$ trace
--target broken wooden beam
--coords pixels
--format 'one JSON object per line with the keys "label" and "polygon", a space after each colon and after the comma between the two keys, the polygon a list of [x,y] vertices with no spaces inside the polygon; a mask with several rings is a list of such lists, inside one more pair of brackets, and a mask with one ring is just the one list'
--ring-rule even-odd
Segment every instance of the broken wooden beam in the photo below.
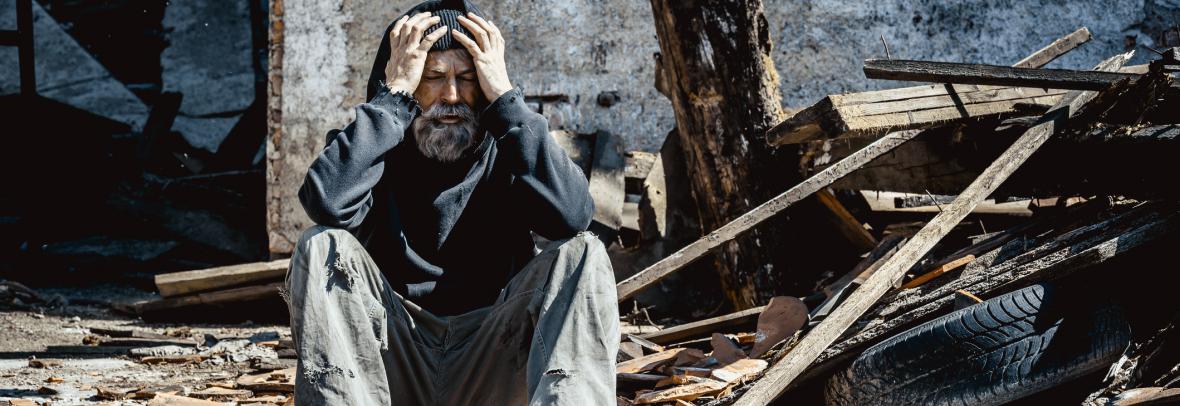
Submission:
{"label": "broken wooden beam", "polygon": [[774,145],[795,144],[821,138],[879,134],[891,131],[926,128],[968,118],[984,118],[1016,113],[1019,105],[1050,107],[1058,101],[1065,91],[1011,87],[989,87],[973,85],[929,85],[925,86],[828,96],[816,104],[801,111],[767,132],[768,141]]}
{"label": "broken wooden beam", "polygon": [[1115,72],[1104,72],[1061,69],[1021,68],[995,65],[926,61],[869,59],[864,62],[864,71],[867,78],[942,83],[964,84],[1071,90],[1101,90],[1120,80],[1133,79],[1139,75]]}
{"label": "broken wooden beam", "polygon": [[616,364],[616,374],[631,373],[639,373],[656,369],[666,364],[673,362],[681,352],[689,350],[684,348],[676,348],[648,355],[622,362]]}
{"label": "broken wooden beam", "polygon": [[174,297],[138,303],[131,305],[136,313],[142,315],[146,313],[166,310],[177,309],[201,305],[221,305],[231,303],[279,297],[279,291],[284,286],[284,282],[274,282],[265,285],[251,286]]}
{"label": "broken wooden beam", "polygon": [[[795,378],[799,376],[814,360],[901,279],[906,271],[910,269],[981,202],[988,196],[1022,164],[1079,109],[1096,96],[1095,92],[1071,91],[1060,102],[1019,138],[949,205],[900,248],[896,253],[840,306],[806,335],[749,390],[735,404],[739,406],[766,405],[783,393]],[[1133,51],[1107,59],[1095,69],[1102,71],[1115,71],[1128,61]]]}
{"label": "broken wooden beam", "polygon": [[242,264],[188,271],[160,274],[155,276],[155,283],[161,296],[166,298],[188,294],[211,291],[226,288],[282,279],[289,267],[290,259],[284,259],[273,261]]}
{"label": "broken wooden beam", "polygon": [[766,306],[761,306],[729,314],[680,325],[643,335],[639,337],[658,344],[667,344],[701,336],[730,327],[740,326],[753,323]]}
{"label": "broken wooden beam", "polygon": [[[831,138],[841,136],[883,134],[891,131],[924,128],[970,117],[979,118],[1014,113],[1021,104],[1049,107],[1055,104],[1064,91],[1054,90],[939,84],[828,96],[816,104],[801,111],[769,130],[765,136],[771,145],[795,144],[821,138]],[[1023,59],[1014,66],[1036,68],[1043,65],[1089,40],[1091,33],[1084,27]]]}
{"label": "broken wooden beam", "polygon": [[1033,68],[1044,66],[1051,62],[1061,55],[1087,42],[1091,39],[1091,34],[1087,27],[1082,27],[1064,37],[1058,39],[1029,56],[1013,65],[1014,67]]}
{"label": "broken wooden beam", "polygon": [[618,298],[620,302],[629,299],[643,289],[657,282],[675,272],[797,202],[827,186],[870,161],[917,136],[918,131],[908,131],[887,135],[817,174],[792,187],[786,191],[663,259],[618,284]]}

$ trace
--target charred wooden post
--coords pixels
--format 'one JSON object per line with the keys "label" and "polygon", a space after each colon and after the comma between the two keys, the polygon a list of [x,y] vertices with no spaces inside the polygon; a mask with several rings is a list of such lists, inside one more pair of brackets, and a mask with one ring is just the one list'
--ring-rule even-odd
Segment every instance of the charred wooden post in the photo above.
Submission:
{"label": "charred wooden post", "polygon": [[[775,171],[773,153],[764,140],[764,132],[784,118],[777,74],[770,56],[769,26],[763,14],[761,2],[756,0],[727,2],[652,0],[653,13],[661,50],[657,86],[672,102],[694,197],[699,205],[702,227],[707,230],[717,229],[786,188],[781,171]],[[740,239],[726,244],[714,262],[728,300],[738,309],[750,308],[772,295],[766,281],[768,273],[783,271],[768,269],[769,255],[763,247],[774,246],[777,239],[773,230],[756,230]]]}

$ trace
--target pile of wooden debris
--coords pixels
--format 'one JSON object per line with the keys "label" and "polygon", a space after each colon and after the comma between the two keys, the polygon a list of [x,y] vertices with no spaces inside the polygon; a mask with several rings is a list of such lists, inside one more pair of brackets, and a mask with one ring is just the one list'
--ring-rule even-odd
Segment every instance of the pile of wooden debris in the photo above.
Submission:
{"label": "pile of wooden debris", "polygon": [[1142,285],[1153,275],[1130,273],[1168,259],[1180,216],[1176,193],[1163,185],[1178,168],[1175,156],[1180,152],[1180,90],[1174,77],[1180,69],[1180,48],[1171,48],[1147,65],[1124,66],[1132,54],[1116,55],[1089,71],[1040,68],[1091,38],[1084,27],[1011,66],[868,59],[864,69],[869,78],[921,81],[941,84],[829,96],[767,132],[772,145],[802,144],[804,169],[815,174],[782,194],[618,284],[620,301],[626,301],[811,194],[853,207],[846,217],[853,228],[865,229],[854,214],[875,219],[874,246],[851,271],[818,282],[814,294],[803,298],[776,297],[763,306],[709,319],[622,337],[617,367],[619,404],[717,404],[766,405],[779,397],[810,400],[804,389],[823,394],[829,404],[934,403],[1000,404],[1027,397],[1081,378],[1092,404],[1134,404],[1180,398],[1180,354],[1163,342],[1175,344],[1180,305],[1159,302],[1167,287]]}

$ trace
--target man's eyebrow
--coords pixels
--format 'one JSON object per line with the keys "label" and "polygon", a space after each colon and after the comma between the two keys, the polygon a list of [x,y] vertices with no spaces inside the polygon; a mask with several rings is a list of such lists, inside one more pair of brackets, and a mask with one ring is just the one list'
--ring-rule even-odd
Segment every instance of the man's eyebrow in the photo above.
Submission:
{"label": "man's eyebrow", "polygon": [[433,73],[437,73],[444,74],[446,73],[446,69],[442,67],[436,67],[438,66],[434,67],[427,68],[427,71]]}
{"label": "man's eyebrow", "polygon": [[457,75],[462,75],[474,73],[476,72],[475,68],[468,68],[468,69],[458,72]]}

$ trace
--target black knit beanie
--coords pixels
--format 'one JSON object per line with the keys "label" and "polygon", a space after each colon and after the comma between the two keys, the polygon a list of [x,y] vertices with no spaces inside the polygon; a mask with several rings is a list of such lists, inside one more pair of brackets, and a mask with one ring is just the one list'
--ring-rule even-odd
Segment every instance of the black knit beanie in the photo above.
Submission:
{"label": "black knit beanie", "polygon": [[[467,0],[427,0],[415,6],[396,19],[385,29],[369,79],[366,100],[371,100],[377,93],[380,88],[381,82],[385,81],[385,68],[390,56],[389,41],[389,32],[400,18],[404,16],[411,16],[423,12],[430,12],[441,19],[439,23],[426,30],[425,33],[429,33],[440,27],[445,26],[462,33],[470,38],[470,34],[457,22],[456,17],[470,12],[481,17],[487,18],[474,4]],[[453,39],[449,31],[433,44],[431,51],[437,51],[449,49],[466,49],[463,45]]]}

